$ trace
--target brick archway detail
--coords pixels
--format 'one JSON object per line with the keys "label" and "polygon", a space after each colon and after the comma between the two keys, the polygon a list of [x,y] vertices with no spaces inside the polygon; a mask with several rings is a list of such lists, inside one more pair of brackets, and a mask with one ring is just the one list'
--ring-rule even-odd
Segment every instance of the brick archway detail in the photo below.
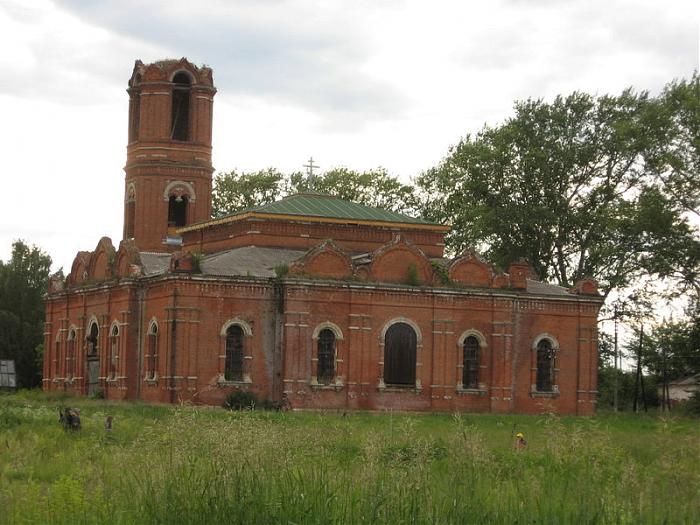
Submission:
{"label": "brick archway detail", "polygon": [[237,317],[225,321],[219,334],[223,337],[226,337],[228,328],[232,326],[238,326],[242,329],[245,336],[250,337],[252,336],[252,329],[249,323],[246,321]]}
{"label": "brick archway detail", "polygon": [[457,341],[457,346],[461,348],[464,344],[466,339],[471,336],[475,337],[479,342],[480,347],[488,347],[487,341],[484,335],[479,331],[475,329],[466,329],[460,336]]}
{"label": "brick archway detail", "polygon": [[383,345],[385,341],[386,334],[389,328],[393,325],[399,323],[403,323],[407,324],[412,327],[416,334],[417,341],[417,345],[420,346],[422,345],[422,333],[418,325],[412,320],[408,318],[404,317],[396,317],[385,323],[380,333],[380,343]]}
{"label": "brick archway detail", "polygon": [[314,330],[312,337],[314,340],[318,339],[321,331],[325,329],[331,330],[334,334],[337,340],[343,340],[343,335],[342,331],[338,325],[329,321],[325,321],[317,325]]}
{"label": "brick archway detail", "polygon": [[182,187],[186,190],[181,193],[183,194],[187,194],[188,199],[188,203],[194,203],[196,200],[196,194],[193,185],[186,181],[176,180],[178,181],[172,181],[166,185],[163,195],[163,200],[167,202],[172,195],[174,190],[178,189],[178,187]]}

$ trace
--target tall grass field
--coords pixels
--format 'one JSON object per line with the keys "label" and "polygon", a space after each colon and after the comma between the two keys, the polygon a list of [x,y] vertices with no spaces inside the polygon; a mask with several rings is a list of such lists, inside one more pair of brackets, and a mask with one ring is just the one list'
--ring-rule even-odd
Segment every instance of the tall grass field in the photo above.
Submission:
{"label": "tall grass field", "polygon": [[[452,523],[553,524],[700,524],[700,421],[673,416],[602,414],[592,418],[505,415],[302,412],[227,411],[215,408],[160,406],[57,397],[33,392],[0,396],[0,523],[35,524],[127,523],[256,524]],[[82,431],[66,431],[58,424],[58,410],[62,405],[81,409]],[[514,434],[522,431],[528,443],[524,450],[516,450]],[[104,431],[105,416],[114,415],[113,431]]]}

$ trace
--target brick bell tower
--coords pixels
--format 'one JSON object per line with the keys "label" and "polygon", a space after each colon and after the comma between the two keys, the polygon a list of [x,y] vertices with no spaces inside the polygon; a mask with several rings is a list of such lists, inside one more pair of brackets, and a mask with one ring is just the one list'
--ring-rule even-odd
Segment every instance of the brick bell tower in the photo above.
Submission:
{"label": "brick bell tower", "polygon": [[210,67],[196,67],[184,58],[178,60],[164,60],[145,65],[137,59],[129,84],[129,121],[125,186],[123,239],[133,239],[140,251],[171,252],[179,249],[182,240],[177,233],[178,228],[210,218],[211,212],[212,162],[211,164],[213,98],[216,92]]}

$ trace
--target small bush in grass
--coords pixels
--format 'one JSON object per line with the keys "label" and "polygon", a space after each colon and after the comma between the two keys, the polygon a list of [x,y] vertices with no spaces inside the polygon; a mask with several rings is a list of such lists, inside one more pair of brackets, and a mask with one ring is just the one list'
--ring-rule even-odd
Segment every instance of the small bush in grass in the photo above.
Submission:
{"label": "small bush in grass", "polygon": [[21,424],[21,418],[12,411],[8,407],[0,408],[0,429],[8,429],[12,428]]}
{"label": "small bush in grass", "polygon": [[234,391],[228,395],[223,405],[223,407],[229,410],[254,410],[257,404],[257,397],[253,392],[239,391]]}

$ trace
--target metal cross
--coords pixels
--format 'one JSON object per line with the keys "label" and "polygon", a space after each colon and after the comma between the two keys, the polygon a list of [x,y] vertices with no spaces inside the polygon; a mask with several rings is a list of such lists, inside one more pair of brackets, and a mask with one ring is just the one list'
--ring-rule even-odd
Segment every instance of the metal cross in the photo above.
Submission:
{"label": "metal cross", "polygon": [[309,188],[313,187],[315,178],[313,170],[319,168],[319,166],[313,164],[313,157],[310,157],[307,165],[303,165],[303,167],[307,168],[307,184]]}

